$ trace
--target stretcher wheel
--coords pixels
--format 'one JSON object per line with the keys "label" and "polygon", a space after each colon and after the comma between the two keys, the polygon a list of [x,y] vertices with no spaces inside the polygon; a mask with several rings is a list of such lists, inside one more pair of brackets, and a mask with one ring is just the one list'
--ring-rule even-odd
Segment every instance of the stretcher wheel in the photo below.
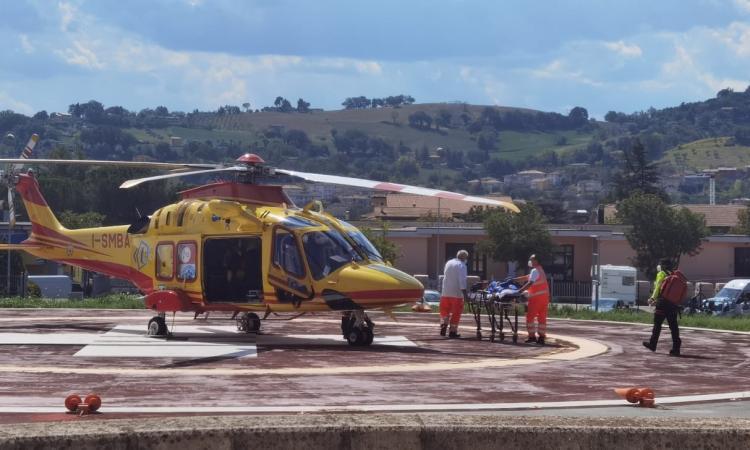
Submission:
{"label": "stretcher wheel", "polygon": [[481,331],[477,331],[476,334],[477,339],[481,340],[482,339],[482,335]]}
{"label": "stretcher wheel", "polygon": [[500,341],[503,342],[504,340],[504,333],[500,333],[499,338],[500,336]]}
{"label": "stretcher wheel", "polygon": [[518,336],[517,335],[513,335],[512,341],[515,345],[516,344],[518,340]]}
{"label": "stretcher wheel", "polygon": [[490,335],[490,342],[494,342],[495,340],[495,335],[494,333]]}
{"label": "stretcher wheel", "polygon": [[102,403],[101,399],[98,395],[94,394],[90,394],[85,397],[84,402],[85,403],[89,405],[89,410],[92,412],[96,411],[101,407],[101,403]]}
{"label": "stretcher wheel", "polygon": [[76,394],[71,394],[66,397],[66,398],[64,403],[67,410],[73,412],[75,412],[80,404],[82,403],[82,400],[80,396]]}

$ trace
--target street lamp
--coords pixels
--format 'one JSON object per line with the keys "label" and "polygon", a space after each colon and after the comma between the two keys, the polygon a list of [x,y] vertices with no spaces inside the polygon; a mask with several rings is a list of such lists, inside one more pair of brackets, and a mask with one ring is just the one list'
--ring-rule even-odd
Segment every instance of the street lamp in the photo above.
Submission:
{"label": "street lamp", "polygon": [[[440,236],[441,214],[441,199],[439,196],[438,199],[437,220],[436,235],[436,282],[439,283],[440,269]],[[443,151],[443,147],[436,147],[436,154],[439,158]],[[438,178],[440,179],[441,172],[440,167],[440,160],[438,157]],[[437,286],[438,290],[442,287]]]}
{"label": "street lamp", "polygon": [[592,250],[592,287],[594,291],[594,301],[595,311],[598,312],[599,310],[599,288],[601,283],[599,250],[599,246],[598,235],[590,235],[593,241]]}
{"label": "street lamp", "polygon": [[[7,239],[8,249],[6,263],[6,295],[10,296],[11,281],[10,277],[11,271],[11,251],[10,247],[11,241],[11,223],[12,221],[11,214],[14,213],[10,208],[10,194],[11,196],[10,185],[11,181],[10,167],[7,167],[5,175],[8,186],[8,197],[9,195],[8,203],[8,218],[7,225],[8,229],[7,234]],[[12,150],[15,150],[15,146],[16,140],[15,135],[9,132],[5,135],[4,140],[6,142],[12,142],[11,146]]]}

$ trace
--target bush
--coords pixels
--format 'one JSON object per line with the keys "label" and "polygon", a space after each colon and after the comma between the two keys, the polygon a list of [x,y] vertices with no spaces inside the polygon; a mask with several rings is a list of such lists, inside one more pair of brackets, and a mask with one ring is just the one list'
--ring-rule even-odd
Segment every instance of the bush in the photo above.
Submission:
{"label": "bush", "polygon": [[39,286],[33,282],[28,281],[27,286],[27,290],[26,288],[27,296],[29,297],[40,298],[41,296],[41,290]]}

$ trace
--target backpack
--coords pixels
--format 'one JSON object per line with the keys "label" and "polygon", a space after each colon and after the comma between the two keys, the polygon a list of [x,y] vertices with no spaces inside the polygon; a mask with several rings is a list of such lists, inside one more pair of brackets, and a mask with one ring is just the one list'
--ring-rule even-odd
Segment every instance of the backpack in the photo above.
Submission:
{"label": "backpack", "polygon": [[665,278],[661,287],[660,296],[674,305],[681,305],[686,296],[687,290],[687,279],[680,270],[675,270]]}

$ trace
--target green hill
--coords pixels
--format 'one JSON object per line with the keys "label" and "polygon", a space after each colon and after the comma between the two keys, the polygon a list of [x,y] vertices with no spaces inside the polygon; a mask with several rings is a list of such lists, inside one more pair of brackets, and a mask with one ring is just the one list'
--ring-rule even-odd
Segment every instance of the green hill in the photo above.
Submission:
{"label": "green hill", "polygon": [[[479,151],[477,134],[467,130],[465,120],[471,122],[482,116],[483,106],[450,103],[415,104],[394,108],[360,109],[329,111],[314,110],[308,113],[259,112],[224,115],[201,113],[192,120],[193,128],[175,127],[145,131],[141,129],[128,130],[144,143],[167,142],[170,136],[178,136],[188,140],[217,140],[232,141],[263,149],[263,132],[269,128],[304,131],[313,143],[328,146],[330,151],[335,154],[332,132],[343,132],[347,130],[360,130],[370,136],[381,138],[392,145],[401,144],[415,151],[424,147],[433,152],[440,147],[464,152]],[[567,130],[535,130],[509,131],[497,132],[498,140],[495,149],[489,151],[490,156],[500,159],[519,160],[547,151],[563,152],[584,147],[591,141],[593,133]],[[441,111],[449,111],[451,118],[451,125],[437,128],[434,124],[429,129],[416,128],[409,125],[409,115],[421,111],[435,117]],[[502,113],[512,111],[535,115],[537,111],[519,108],[501,108],[495,108]]]}
{"label": "green hill", "polygon": [[735,167],[740,168],[750,165],[750,147],[735,144],[735,138],[723,137],[703,139],[680,145],[666,152],[660,163],[668,163],[679,171],[700,171],[706,169],[716,169],[722,167]]}

